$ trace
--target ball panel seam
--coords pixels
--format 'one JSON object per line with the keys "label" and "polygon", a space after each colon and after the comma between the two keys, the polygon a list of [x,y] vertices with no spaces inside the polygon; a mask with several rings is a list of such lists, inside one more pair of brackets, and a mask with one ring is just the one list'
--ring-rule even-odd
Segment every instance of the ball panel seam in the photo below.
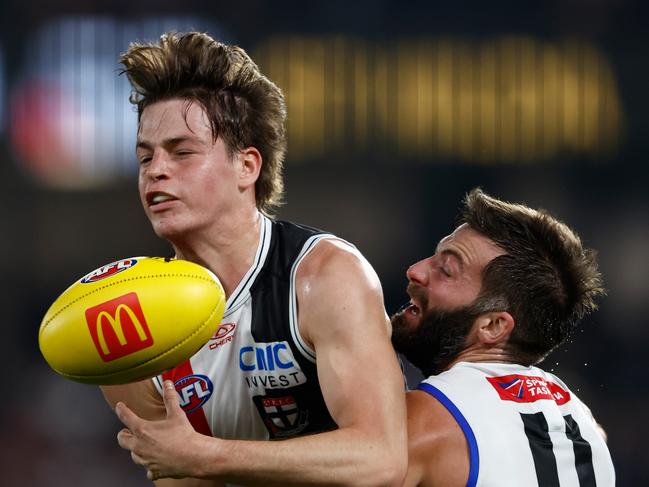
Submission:
{"label": "ball panel seam", "polygon": [[218,288],[218,284],[214,281],[204,276],[188,274],[168,274],[161,274],[123,278],[118,281],[113,282],[109,284],[105,284],[90,291],[72,300],[51,316],[46,322],[42,323],[39,332],[39,336],[51,321],[55,319],[58,315],[77,302],[97,292],[124,282],[146,279],[166,277],[183,277],[192,278],[212,283]]}

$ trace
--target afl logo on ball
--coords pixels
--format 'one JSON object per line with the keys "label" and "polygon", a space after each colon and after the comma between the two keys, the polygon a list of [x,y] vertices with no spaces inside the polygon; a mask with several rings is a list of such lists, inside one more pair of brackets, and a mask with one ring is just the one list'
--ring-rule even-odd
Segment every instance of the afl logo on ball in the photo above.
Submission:
{"label": "afl logo on ball", "polygon": [[189,414],[195,411],[208,401],[212,394],[213,390],[213,384],[207,376],[198,374],[183,377],[177,380],[174,385],[180,397],[180,404],[185,413]]}
{"label": "afl logo on ball", "polygon": [[118,261],[105,265],[95,270],[84,277],[79,281],[83,284],[92,283],[107,278],[131,268],[137,263],[137,259],[133,259],[132,258]]}

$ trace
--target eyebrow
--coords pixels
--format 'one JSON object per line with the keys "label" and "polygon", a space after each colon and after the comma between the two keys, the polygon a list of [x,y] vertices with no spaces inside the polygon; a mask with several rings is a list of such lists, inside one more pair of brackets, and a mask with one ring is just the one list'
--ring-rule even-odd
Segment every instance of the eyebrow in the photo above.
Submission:
{"label": "eyebrow", "polygon": [[[197,138],[189,136],[180,136],[166,139],[162,141],[162,146],[167,147],[174,146],[184,142],[192,142],[196,143],[201,144],[201,143]],[[153,145],[147,141],[141,140],[137,140],[136,150],[138,149],[153,150]]]}
{"label": "eyebrow", "polygon": [[462,269],[465,267],[465,262],[462,257],[461,253],[454,249],[447,248],[442,250],[439,249],[439,247],[443,241],[442,239],[438,245],[436,249],[436,253],[439,253],[445,256],[449,255],[455,258]]}

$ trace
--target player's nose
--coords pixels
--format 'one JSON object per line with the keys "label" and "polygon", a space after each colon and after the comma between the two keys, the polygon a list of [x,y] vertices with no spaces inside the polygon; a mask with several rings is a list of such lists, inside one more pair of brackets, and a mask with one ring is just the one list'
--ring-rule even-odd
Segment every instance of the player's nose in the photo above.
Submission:
{"label": "player's nose", "polygon": [[409,281],[424,287],[428,284],[429,270],[429,262],[430,258],[426,258],[417,262],[413,264],[407,269],[406,274]]}
{"label": "player's nose", "polygon": [[169,161],[167,155],[162,151],[154,153],[152,157],[147,166],[147,175],[152,179],[163,179],[169,176],[169,171],[170,167]]}

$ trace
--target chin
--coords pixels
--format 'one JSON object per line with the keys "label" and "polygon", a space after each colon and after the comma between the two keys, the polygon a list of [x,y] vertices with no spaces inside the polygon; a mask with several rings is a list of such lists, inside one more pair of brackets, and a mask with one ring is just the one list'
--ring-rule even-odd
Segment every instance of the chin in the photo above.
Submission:
{"label": "chin", "polygon": [[168,240],[173,240],[178,238],[186,234],[190,230],[186,225],[182,225],[177,222],[170,221],[167,219],[161,219],[159,220],[152,220],[151,222],[153,229],[157,236],[163,239]]}

